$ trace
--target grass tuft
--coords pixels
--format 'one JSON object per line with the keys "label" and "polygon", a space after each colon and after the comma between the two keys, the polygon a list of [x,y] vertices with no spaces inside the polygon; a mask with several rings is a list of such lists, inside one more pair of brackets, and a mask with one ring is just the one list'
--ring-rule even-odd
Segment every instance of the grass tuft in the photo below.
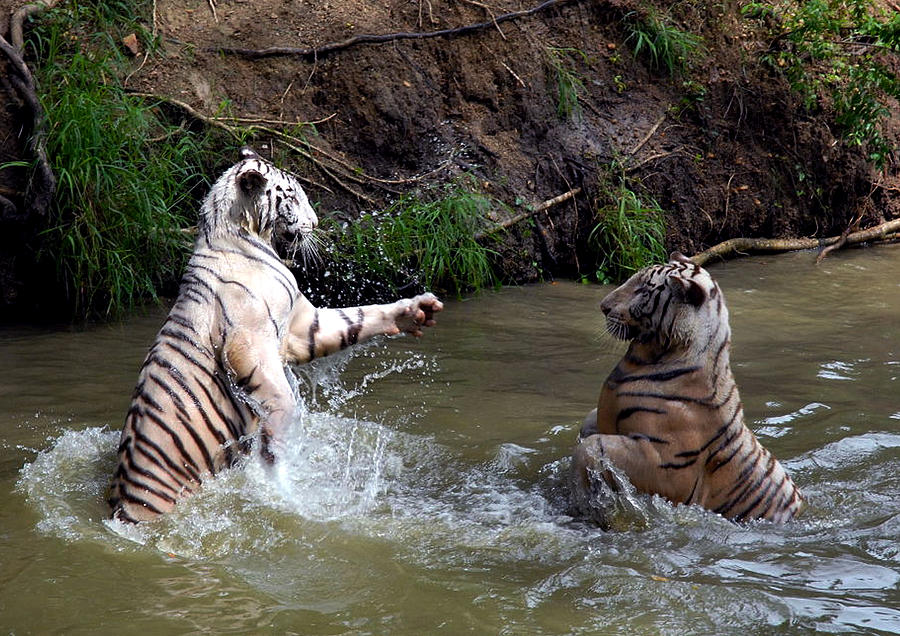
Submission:
{"label": "grass tuft", "polygon": [[126,94],[118,80],[125,62],[114,39],[121,30],[138,31],[127,3],[69,3],[47,12],[33,34],[31,44],[47,127],[47,153],[59,186],[37,260],[54,265],[75,316],[118,315],[144,298],[156,298],[158,290],[178,280],[191,242],[182,229],[192,224],[195,204],[191,193],[204,182],[201,162],[208,137],[189,132],[163,121],[152,104]]}
{"label": "grass tuft", "polygon": [[476,232],[480,229],[486,214],[495,204],[491,199],[474,192],[462,181],[446,186],[404,196],[384,212],[364,215],[346,227],[336,239],[337,259],[348,259],[356,263],[357,268],[384,280],[395,280],[398,288],[413,280],[421,287],[432,290],[445,290],[458,296],[492,286],[496,280],[491,262],[493,252],[475,239]]}
{"label": "grass tuft", "polygon": [[702,40],[694,34],[681,30],[672,24],[670,18],[650,10],[645,16],[632,11],[624,16],[624,23],[628,32],[626,43],[630,45],[635,56],[644,56],[648,61],[651,69],[657,71],[663,70],[671,77],[684,73],[687,69],[690,58],[702,50]]}
{"label": "grass tuft", "polygon": [[608,191],[608,202],[597,207],[596,223],[588,236],[589,247],[597,256],[595,275],[598,282],[606,284],[623,281],[637,271],[649,265],[666,261],[665,236],[665,213],[654,199],[643,199],[622,182]]}
{"label": "grass tuft", "polygon": [[588,57],[583,51],[573,48],[566,48],[548,47],[546,50],[548,58],[548,63],[554,75],[557,88],[557,113],[561,119],[579,120],[581,116],[581,106],[579,100],[581,95],[584,91],[584,82],[574,68],[573,57],[579,57],[586,62]]}

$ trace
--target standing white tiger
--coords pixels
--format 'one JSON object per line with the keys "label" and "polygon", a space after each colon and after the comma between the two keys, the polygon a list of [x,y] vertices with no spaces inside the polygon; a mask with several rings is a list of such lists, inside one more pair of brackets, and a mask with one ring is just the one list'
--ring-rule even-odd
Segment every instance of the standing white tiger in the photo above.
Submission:
{"label": "standing white tiger", "polygon": [[150,520],[172,509],[178,500],[197,491],[205,477],[228,466],[250,447],[252,436],[259,435],[263,454],[270,460],[277,457],[285,424],[296,406],[285,372],[285,363],[303,363],[377,336],[406,332],[418,336],[442,308],[442,303],[430,293],[388,304],[342,309],[316,309],[299,291],[295,279],[272,247],[276,235],[309,243],[318,221],[298,180],[244,148],[240,160],[217,180],[201,207],[198,236],[177,299],[144,362],[121,435],[117,467],[111,483],[108,500],[114,518],[128,522]]}

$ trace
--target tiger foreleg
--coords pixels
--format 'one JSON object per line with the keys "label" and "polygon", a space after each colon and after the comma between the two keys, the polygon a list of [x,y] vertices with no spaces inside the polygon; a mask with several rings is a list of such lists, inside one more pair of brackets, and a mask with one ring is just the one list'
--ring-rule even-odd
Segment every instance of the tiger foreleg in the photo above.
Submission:
{"label": "tiger foreleg", "polygon": [[408,299],[399,300],[393,303],[336,309],[325,308],[317,309],[304,299],[298,303],[283,345],[283,355],[285,360],[292,363],[304,363],[316,358],[332,354],[354,344],[361,343],[381,334],[389,336],[405,333],[420,337],[423,328],[435,324],[434,315],[443,309],[443,305],[433,294],[427,293]]}
{"label": "tiger foreleg", "polygon": [[666,467],[652,441],[643,437],[637,438],[623,435],[593,434],[581,439],[577,445],[574,454],[574,467],[575,487],[583,493],[589,493],[593,485],[592,480],[602,479],[614,490],[619,488],[611,468],[623,474],[638,491],[647,493],[660,491],[653,484],[666,483],[664,495],[677,502],[677,497],[673,497],[683,486],[682,482],[686,475],[671,473]]}
{"label": "tiger foreleg", "polygon": [[[237,393],[247,401],[258,416],[262,455],[271,462],[284,443],[284,429],[295,408],[295,399],[285,374],[281,356],[272,339],[245,329],[238,329],[226,338],[223,353],[223,362],[232,382],[237,389]],[[251,434],[257,431],[246,431]]]}

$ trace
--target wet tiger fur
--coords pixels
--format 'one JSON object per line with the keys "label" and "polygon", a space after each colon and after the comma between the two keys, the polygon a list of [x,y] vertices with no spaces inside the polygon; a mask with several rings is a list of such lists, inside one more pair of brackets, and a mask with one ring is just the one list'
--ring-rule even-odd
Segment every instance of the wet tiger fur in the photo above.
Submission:
{"label": "wet tiger fur", "polygon": [[198,237],[176,300],[144,362],[120,438],[117,465],[107,498],[114,518],[128,522],[146,521],[172,509],[181,498],[196,492],[206,478],[229,466],[249,449],[255,436],[266,459],[274,461],[283,445],[282,431],[295,406],[284,364],[303,363],[378,335],[405,332],[420,336],[424,326],[434,325],[434,315],[443,305],[430,293],[388,304],[341,309],[315,308],[299,291],[294,277],[272,247],[277,236],[307,245],[318,221],[298,180],[245,148],[239,161],[217,180],[201,207]]}
{"label": "wet tiger fur", "polygon": [[728,314],[721,289],[705,270],[676,252],[669,263],[643,269],[605,297],[600,305],[611,335],[630,342],[629,349],[603,384],[597,407],[585,420],[573,460],[576,497],[585,502],[600,478],[612,485],[613,480],[603,467],[604,458],[623,472],[639,492],[658,494],[675,503],[698,504],[737,522],[761,518],[783,523],[797,516],[804,502],[798,490],[780,464],[745,425],[742,405],[729,363],[730,333]]}

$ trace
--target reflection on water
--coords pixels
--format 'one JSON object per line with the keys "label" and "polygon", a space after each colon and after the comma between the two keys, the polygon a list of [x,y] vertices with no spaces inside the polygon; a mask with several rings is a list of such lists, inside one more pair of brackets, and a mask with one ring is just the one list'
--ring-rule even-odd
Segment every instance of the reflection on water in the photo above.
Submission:
{"label": "reflection on water", "polygon": [[0,334],[0,355],[13,366],[0,386],[0,480],[6,502],[0,513],[0,625],[14,633],[432,633],[793,633],[900,633],[900,372],[900,286],[896,280],[900,249],[882,249],[835,254],[817,268],[810,253],[746,260],[712,267],[731,309],[734,337],[732,359],[749,423],[801,486],[811,505],[801,521],[786,526],[733,524],[698,508],[673,507],[661,499],[629,495],[618,500],[616,531],[605,532],[568,514],[567,459],[583,415],[593,406],[600,383],[623,348],[605,337],[597,305],[605,289],[568,283],[513,289],[449,304],[435,329],[420,341],[401,339],[369,345],[297,370],[297,389],[302,401],[292,425],[289,455],[273,469],[251,456],[242,467],[225,472],[160,522],[128,529],[106,521],[103,493],[112,470],[120,426],[141,360],[163,316],[155,311],[119,325],[76,332],[9,330]]}

